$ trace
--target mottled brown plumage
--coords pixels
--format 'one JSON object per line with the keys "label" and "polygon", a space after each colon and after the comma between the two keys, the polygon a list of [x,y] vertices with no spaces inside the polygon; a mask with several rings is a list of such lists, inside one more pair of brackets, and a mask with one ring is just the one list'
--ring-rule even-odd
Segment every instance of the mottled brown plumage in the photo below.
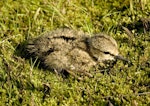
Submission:
{"label": "mottled brown plumage", "polygon": [[58,29],[47,33],[42,36],[29,40],[27,47],[27,50],[30,55],[34,57],[38,57],[47,68],[57,70],[57,72],[62,72],[60,71],[65,70],[69,73],[75,76],[76,76],[76,73],[85,74],[89,76],[93,76],[89,73],[90,68],[91,68],[97,64],[97,62],[101,62],[107,60],[114,60],[116,55],[117,56],[119,54],[116,41],[111,37],[107,35],[103,34],[97,34],[91,37],[87,34],[81,31],[77,31],[65,28],[61,28],[63,29]]}

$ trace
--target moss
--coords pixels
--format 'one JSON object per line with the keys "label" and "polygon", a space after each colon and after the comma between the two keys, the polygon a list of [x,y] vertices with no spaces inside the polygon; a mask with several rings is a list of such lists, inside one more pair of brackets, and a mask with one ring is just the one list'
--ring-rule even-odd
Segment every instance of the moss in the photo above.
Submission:
{"label": "moss", "polygon": [[[118,1],[110,0],[102,0],[101,2],[84,0],[43,0],[1,0],[0,3],[0,74],[0,105],[45,105],[106,105],[110,104],[119,105],[146,105],[150,104],[150,92],[149,88],[150,78],[150,52],[150,44],[149,29],[146,29],[146,26],[150,26],[150,19],[149,15],[150,9],[150,1],[143,2],[139,1],[130,2],[133,0]],[[98,73],[95,74],[94,78],[86,78],[86,82],[78,81],[70,77],[64,80],[62,77],[50,72],[49,70],[44,70],[37,67],[31,59],[26,60],[18,55],[21,51],[19,53],[15,53],[18,45],[25,41],[46,31],[54,29],[60,27],[70,27],[74,29],[81,29],[87,32],[92,33],[104,32],[109,34],[117,40],[120,52],[123,56],[128,58],[133,64],[131,65],[118,61],[114,67],[112,68],[110,72]],[[126,27],[128,30],[122,29],[122,26]]]}

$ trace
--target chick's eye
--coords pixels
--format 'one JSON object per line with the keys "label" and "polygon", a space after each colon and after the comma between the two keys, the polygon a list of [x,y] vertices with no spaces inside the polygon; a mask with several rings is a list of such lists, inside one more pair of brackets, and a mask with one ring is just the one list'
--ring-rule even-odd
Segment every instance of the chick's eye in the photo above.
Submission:
{"label": "chick's eye", "polygon": [[104,52],[104,54],[111,54],[108,52]]}

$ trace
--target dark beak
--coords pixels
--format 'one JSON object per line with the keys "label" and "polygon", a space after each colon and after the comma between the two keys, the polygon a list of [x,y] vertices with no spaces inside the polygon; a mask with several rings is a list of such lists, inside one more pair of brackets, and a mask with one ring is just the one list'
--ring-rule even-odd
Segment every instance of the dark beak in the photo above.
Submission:
{"label": "dark beak", "polygon": [[120,55],[118,55],[114,57],[116,58],[114,59],[118,59],[124,61],[128,63],[129,63],[131,62],[127,59],[126,59]]}

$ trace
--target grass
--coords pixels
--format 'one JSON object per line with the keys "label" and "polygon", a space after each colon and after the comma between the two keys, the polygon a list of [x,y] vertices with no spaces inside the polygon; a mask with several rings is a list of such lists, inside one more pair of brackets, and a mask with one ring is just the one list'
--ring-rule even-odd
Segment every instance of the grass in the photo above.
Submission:
{"label": "grass", "polygon": [[[0,106],[7,106],[25,105],[30,106],[42,106],[49,105],[47,106],[63,105],[68,106],[72,105],[76,106],[85,105],[100,105],[104,106],[109,104],[118,105],[130,105],[134,106],[141,105],[150,105],[150,35],[150,15],[150,2],[146,0],[108,0],[95,1],[91,0],[45,0],[1,0],[0,3]],[[47,31],[55,29],[61,27],[69,27],[75,29],[81,29],[89,33],[95,33],[104,32],[114,37],[117,41],[119,46],[120,54],[129,59],[134,64],[132,65],[126,64],[120,61],[111,69],[109,73],[99,73],[95,74],[94,78],[87,78],[84,82],[75,80],[71,77],[65,79],[47,70],[40,69],[34,64],[37,62],[30,59],[26,60],[20,56],[22,54],[21,50],[16,51],[19,45],[30,38],[37,36]]]}

